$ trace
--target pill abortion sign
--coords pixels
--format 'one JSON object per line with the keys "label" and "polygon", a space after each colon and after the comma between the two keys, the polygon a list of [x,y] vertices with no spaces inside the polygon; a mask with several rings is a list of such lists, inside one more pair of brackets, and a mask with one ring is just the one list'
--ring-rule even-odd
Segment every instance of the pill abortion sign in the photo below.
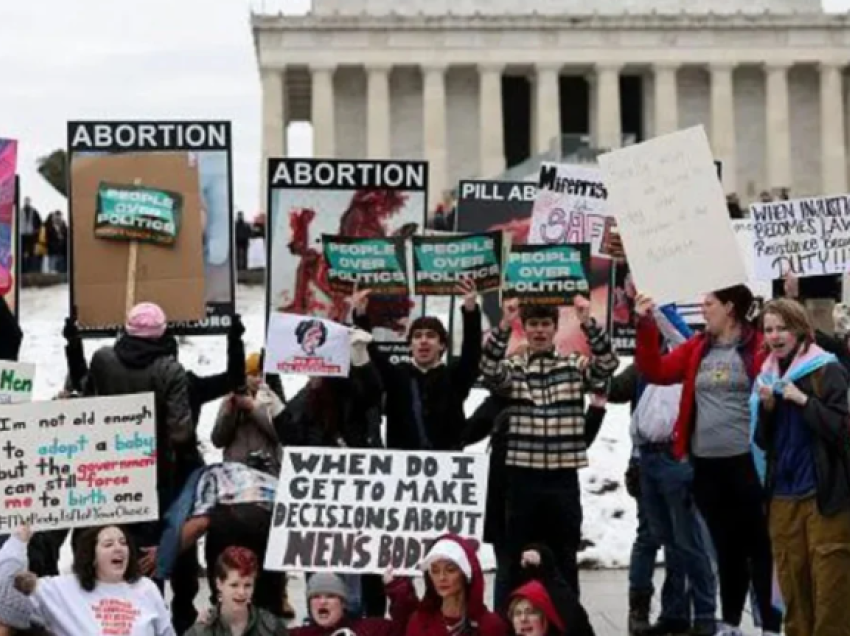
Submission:
{"label": "pill abortion sign", "polygon": [[590,287],[587,274],[590,261],[590,246],[586,244],[577,245],[556,244],[552,245],[519,245],[514,247],[510,254],[506,270],[503,294],[504,298],[516,298],[523,304],[530,304],[562,306],[571,304],[576,294],[589,295]]}
{"label": "pill abortion sign", "polygon": [[415,293],[421,295],[458,295],[459,291],[458,284],[463,280],[473,280],[479,293],[500,289],[502,280],[502,265],[503,235],[500,231],[487,233],[447,236],[412,236],[413,250],[413,272]]}
{"label": "pill abortion sign", "polygon": [[407,272],[407,255],[404,237],[372,238],[357,238],[324,234],[322,238],[323,248],[327,269],[327,279],[332,291],[350,296],[356,286],[360,289],[369,289],[378,294],[397,295],[407,295],[409,288]]}

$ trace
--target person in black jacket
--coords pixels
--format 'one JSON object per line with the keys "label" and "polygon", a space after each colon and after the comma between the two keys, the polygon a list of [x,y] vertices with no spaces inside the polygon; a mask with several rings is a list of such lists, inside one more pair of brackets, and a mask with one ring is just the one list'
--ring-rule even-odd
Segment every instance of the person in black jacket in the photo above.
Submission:
{"label": "person in black jacket", "polygon": [[571,586],[562,579],[553,554],[549,548],[543,545],[536,544],[526,547],[521,556],[522,579],[510,597],[510,604],[506,612],[514,634],[518,636],[591,636],[595,634],[586,611]]}
{"label": "person in black jacket", "polygon": [[[458,286],[464,297],[462,308],[463,322],[463,342],[460,358],[447,364],[442,361],[448,345],[448,334],[440,320],[434,317],[419,317],[412,322],[408,331],[408,339],[413,361],[393,364],[374,342],[369,345],[369,354],[386,391],[387,447],[400,450],[459,450],[462,446],[462,438],[466,425],[464,404],[478,376],[482,345],[481,313],[477,303],[477,293],[473,282],[465,281]],[[356,325],[367,332],[372,330],[367,315],[369,290],[354,293],[352,300]]]}
{"label": "person in black jacket", "polygon": [[[174,459],[176,468],[173,478],[175,492],[180,492],[194,470],[204,465],[204,461],[197,436],[197,428],[203,406],[223,397],[232,392],[239,392],[245,383],[245,353],[243,339],[245,328],[239,314],[233,314],[227,337],[227,369],[221,373],[198,377],[193,371],[187,370],[189,408],[191,413],[192,431],[189,441],[176,447]],[[193,602],[199,590],[197,574],[199,567],[196,550],[187,550],[181,554],[170,581],[173,593],[171,607],[175,631],[179,634],[189,629],[197,619],[197,612]],[[68,367],[67,389],[71,392],[82,393],[89,369],[86,361],[75,312],[66,321],[63,333],[66,340],[66,356]],[[172,356],[176,359],[178,355],[177,340],[165,336],[166,345],[173,348]],[[57,557],[64,537],[55,550]],[[58,573],[51,572],[38,573],[43,576]]]}
{"label": "person in black jacket", "polygon": [[12,312],[6,301],[5,297],[0,296],[0,360],[13,361],[18,361],[20,350],[23,340],[23,333],[19,325],[17,317]]}

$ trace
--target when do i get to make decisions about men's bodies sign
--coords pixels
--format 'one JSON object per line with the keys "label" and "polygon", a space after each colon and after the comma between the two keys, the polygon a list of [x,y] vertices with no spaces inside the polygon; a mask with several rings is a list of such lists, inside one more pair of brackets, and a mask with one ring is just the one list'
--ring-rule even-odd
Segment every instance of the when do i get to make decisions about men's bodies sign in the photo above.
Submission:
{"label": "when do i get to make decisions about men's bodies sign", "polygon": [[304,447],[285,449],[265,564],[266,570],[323,571],[359,573],[381,573],[392,567],[397,575],[413,575],[434,540],[441,535],[451,533],[480,541],[483,535],[487,487],[488,455],[466,453],[426,453],[380,450],[341,449]]}

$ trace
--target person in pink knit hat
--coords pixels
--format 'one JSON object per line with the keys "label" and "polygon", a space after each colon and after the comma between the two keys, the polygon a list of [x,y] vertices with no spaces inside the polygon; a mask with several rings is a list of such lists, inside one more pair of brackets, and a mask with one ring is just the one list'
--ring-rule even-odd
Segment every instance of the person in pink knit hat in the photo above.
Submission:
{"label": "person in pink knit hat", "polygon": [[[157,304],[143,302],[132,308],[127,317],[123,331],[112,346],[101,347],[93,356],[83,386],[83,394],[87,396],[106,396],[154,393],[156,410],[158,492],[161,519],[178,492],[178,486],[175,482],[176,466],[175,457],[194,439],[187,372],[177,359],[178,347],[175,338],[167,332],[167,317]],[[128,529],[140,551],[141,565],[146,574],[154,565],[155,548],[159,543],[161,531],[159,522],[133,524]]]}

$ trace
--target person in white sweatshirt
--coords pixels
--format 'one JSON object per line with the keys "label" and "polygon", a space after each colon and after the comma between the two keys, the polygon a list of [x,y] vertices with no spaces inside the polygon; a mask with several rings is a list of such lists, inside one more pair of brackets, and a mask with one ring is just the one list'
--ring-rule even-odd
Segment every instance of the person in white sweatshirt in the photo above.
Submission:
{"label": "person in white sweatshirt", "polygon": [[[83,534],[74,553],[73,574],[39,578],[30,597],[35,609],[36,621],[44,625],[54,636],[95,636],[107,634],[120,634],[124,636],[176,636],[165,602],[156,586],[150,579],[141,576],[137,558],[124,531],[115,525],[86,530]],[[27,570],[27,545],[32,533],[28,526],[22,526],[17,529],[0,550],[0,564],[5,564],[4,571],[12,562],[19,573]],[[16,585],[21,576],[16,576]]]}

